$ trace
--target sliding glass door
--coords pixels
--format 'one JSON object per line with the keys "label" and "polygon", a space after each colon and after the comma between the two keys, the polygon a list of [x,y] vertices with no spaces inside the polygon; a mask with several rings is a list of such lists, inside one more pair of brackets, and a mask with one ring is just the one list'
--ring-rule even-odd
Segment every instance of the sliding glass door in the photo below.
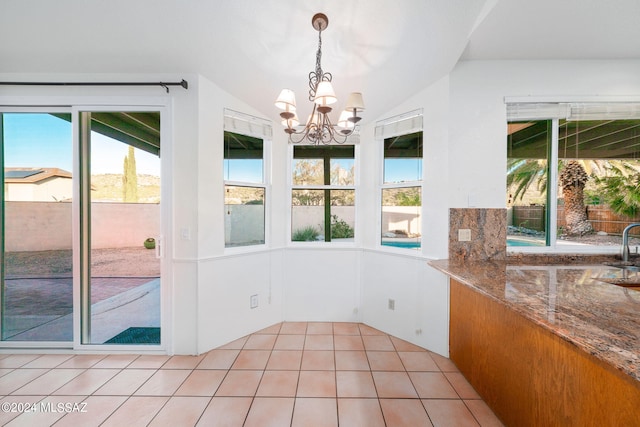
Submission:
{"label": "sliding glass door", "polygon": [[161,265],[160,212],[160,112],[86,111],[80,113],[80,147],[82,168],[80,173],[81,253],[81,344],[138,345],[160,344],[160,269]]}
{"label": "sliding glass door", "polygon": [[86,111],[70,108],[0,110],[0,176],[3,186],[0,198],[0,340],[4,346],[82,347],[99,345],[144,346],[161,346],[161,212],[160,111],[97,108]]}
{"label": "sliding glass door", "polygon": [[2,266],[0,275],[1,287],[1,337],[3,341],[69,342],[73,340],[72,213],[72,146],[71,113],[50,111],[33,113],[15,112],[0,113],[0,161],[3,187],[0,210],[3,233],[0,247]]}

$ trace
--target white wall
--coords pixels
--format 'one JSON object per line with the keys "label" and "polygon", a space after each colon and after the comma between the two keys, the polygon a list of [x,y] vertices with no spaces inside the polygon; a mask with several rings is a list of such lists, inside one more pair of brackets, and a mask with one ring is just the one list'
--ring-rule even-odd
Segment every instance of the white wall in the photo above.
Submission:
{"label": "white wall", "polygon": [[506,116],[505,97],[525,97],[533,100],[564,101],[579,99],[593,101],[615,99],[620,100],[635,96],[635,100],[640,100],[640,61],[476,61],[460,62],[451,74],[451,120],[449,146],[449,206],[459,208],[470,207],[505,208],[506,126]]}

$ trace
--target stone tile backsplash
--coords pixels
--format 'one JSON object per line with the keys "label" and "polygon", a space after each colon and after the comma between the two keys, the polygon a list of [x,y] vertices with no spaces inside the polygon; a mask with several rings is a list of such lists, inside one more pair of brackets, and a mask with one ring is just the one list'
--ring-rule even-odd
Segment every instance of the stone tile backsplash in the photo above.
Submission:
{"label": "stone tile backsplash", "polygon": [[[459,261],[471,260],[475,261],[490,260],[506,260],[507,255],[506,246],[507,212],[505,208],[450,208],[449,213],[449,259]],[[470,230],[470,241],[459,241],[459,230]]]}

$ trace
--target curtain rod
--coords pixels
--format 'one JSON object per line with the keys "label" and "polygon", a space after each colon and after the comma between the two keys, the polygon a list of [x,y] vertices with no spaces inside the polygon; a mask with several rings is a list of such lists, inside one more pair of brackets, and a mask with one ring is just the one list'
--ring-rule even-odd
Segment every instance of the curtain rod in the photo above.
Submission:
{"label": "curtain rod", "polygon": [[169,86],[180,86],[188,90],[188,82],[184,79],[180,82],[0,82],[0,85],[9,86],[160,86],[164,88],[168,94],[169,92]]}

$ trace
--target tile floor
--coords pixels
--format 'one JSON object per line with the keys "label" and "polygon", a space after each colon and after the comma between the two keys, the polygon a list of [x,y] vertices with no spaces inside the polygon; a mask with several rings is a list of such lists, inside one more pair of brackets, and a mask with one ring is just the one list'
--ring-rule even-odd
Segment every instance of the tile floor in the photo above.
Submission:
{"label": "tile floor", "polygon": [[371,427],[380,426],[498,426],[502,425],[450,360],[362,324],[347,323],[286,322],[277,324],[199,356],[20,354],[0,354],[0,424],[11,426],[194,426],[341,426]]}

